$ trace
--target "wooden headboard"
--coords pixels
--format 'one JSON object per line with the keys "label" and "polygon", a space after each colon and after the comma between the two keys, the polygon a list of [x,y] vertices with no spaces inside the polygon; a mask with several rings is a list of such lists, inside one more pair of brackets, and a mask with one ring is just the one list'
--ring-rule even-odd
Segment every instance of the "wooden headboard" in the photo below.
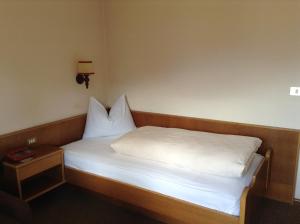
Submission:
{"label": "wooden headboard", "polygon": [[[294,199],[297,169],[299,142],[299,130],[295,130],[262,126],[212,120],[203,119],[153,113],[132,111],[136,125],[139,127],[148,125],[166,127],[173,127],[218,133],[242,135],[259,137],[264,141],[261,150],[262,154],[265,149],[271,147],[273,151],[270,186],[267,197],[284,202],[292,203]],[[13,148],[26,145],[26,140],[33,136],[37,137],[38,144],[48,144],[60,146],[80,139],[84,130],[86,115],[81,115],[70,118],[27,129],[0,136],[0,153]]]}

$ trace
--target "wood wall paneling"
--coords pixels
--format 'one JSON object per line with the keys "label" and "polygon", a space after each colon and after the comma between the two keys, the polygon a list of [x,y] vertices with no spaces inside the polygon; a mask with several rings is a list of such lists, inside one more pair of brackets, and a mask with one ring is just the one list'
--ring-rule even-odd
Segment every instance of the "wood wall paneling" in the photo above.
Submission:
{"label": "wood wall paneling", "polygon": [[61,120],[49,123],[26,129],[7,134],[0,136],[0,155],[11,149],[16,149],[14,148],[22,147],[27,145],[27,138],[37,137],[37,142],[34,146],[45,145],[49,145],[60,146],[81,139],[84,130],[86,115],[77,116]]}
{"label": "wood wall paneling", "polygon": [[[272,147],[273,151],[270,186],[267,197],[281,201],[292,203],[294,199],[297,169],[299,145],[299,130],[295,130],[237,123],[187,117],[153,113],[133,111],[132,114],[137,127],[149,125],[165,127],[173,127],[218,133],[242,135],[259,137],[264,141],[261,149],[263,153],[266,148]],[[59,146],[81,139],[84,129],[86,115],[81,115],[50,123],[0,136],[0,153],[18,147],[27,145],[27,139],[33,137],[37,137],[37,145],[42,145],[46,144]]]}

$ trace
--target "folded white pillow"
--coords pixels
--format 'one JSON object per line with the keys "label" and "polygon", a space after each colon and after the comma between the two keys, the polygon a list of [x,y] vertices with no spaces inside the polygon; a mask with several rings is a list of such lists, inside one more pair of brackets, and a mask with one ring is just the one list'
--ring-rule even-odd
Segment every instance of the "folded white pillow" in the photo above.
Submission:
{"label": "folded white pillow", "polygon": [[192,131],[181,129],[171,128],[151,127],[150,126],[140,128],[126,134],[111,144],[112,149],[119,153],[144,159],[152,160],[181,167],[189,170],[193,172],[198,172],[207,173],[220,176],[233,177],[241,177],[246,172],[252,161],[254,154],[258,149],[262,142],[259,138],[234,135],[215,134],[206,132]]}
{"label": "folded white pillow", "polygon": [[84,135],[83,133],[83,138],[100,137],[110,136],[124,134],[135,129],[136,128],[130,111],[126,100],[125,95],[122,95],[114,104],[111,108],[110,112],[108,115],[106,108],[99,102],[93,97],[90,98],[89,106],[85,128]]}

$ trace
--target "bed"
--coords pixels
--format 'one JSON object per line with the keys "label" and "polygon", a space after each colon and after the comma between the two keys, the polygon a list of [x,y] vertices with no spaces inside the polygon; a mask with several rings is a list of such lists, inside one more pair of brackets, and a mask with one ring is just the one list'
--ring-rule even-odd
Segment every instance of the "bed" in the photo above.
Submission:
{"label": "bed", "polygon": [[68,182],[100,193],[128,204],[167,223],[232,224],[242,224],[255,223],[255,214],[259,209],[259,199],[267,192],[270,170],[270,159],[271,151],[267,151],[265,157],[256,153],[263,142],[259,137],[238,135],[222,134],[185,129],[181,127],[160,127],[160,125],[143,125],[137,128],[128,105],[124,94],[118,98],[109,111],[95,98],[91,97],[84,131],[82,140],[63,146],[65,152],[66,178]]}
{"label": "bed", "polygon": [[271,150],[267,152],[265,157],[256,154],[246,174],[240,178],[230,178],[211,175],[207,174],[191,173],[183,169],[175,168],[171,166],[154,161],[144,160],[116,153],[112,149],[110,145],[114,140],[120,137],[120,135],[109,137],[101,137],[85,139],[63,146],[65,153],[66,177],[68,182],[103,194],[108,196],[128,203],[137,207],[163,221],[174,223],[201,223],[205,224],[214,223],[250,223],[252,219],[256,217],[254,213],[255,209],[250,209],[257,204],[257,200],[262,196],[267,189]]}
{"label": "bed", "polygon": [[[256,218],[256,213],[260,211],[260,196],[264,196],[271,199],[286,203],[292,204],[294,200],[300,139],[299,130],[238,123],[172,115],[146,112],[140,111],[131,111],[132,116],[136,127],[151,126],[155,126],[171,128],[180,128],[208,132],[234,135],[255,136],[263,140],[263,143],[258,152],[265,157],[262,164],[256,171],[253,176],[249,187],[244,188],[240,201],[240,215],[236,216],[208,208],[136,186],[102,176],[97,175],[74,168],[66,167],[66,177],[68,182],[110,197],[118,201],[122,201],[129,207],[139,208],[140,211],[160,220],[170,223],[200,223],[204,224],[237,223],[247,223]],[[49,145],[62,146],[81,139],[85,131],[87,120],[87,114],[80,115],[49,123],[31,128],[18,131],[0,136],[0,153],[4,154],[7,150],[25,146],[29,136],[36,136],[39,140],[38,145]],[[104,118],[108,119],[105,113]]]}

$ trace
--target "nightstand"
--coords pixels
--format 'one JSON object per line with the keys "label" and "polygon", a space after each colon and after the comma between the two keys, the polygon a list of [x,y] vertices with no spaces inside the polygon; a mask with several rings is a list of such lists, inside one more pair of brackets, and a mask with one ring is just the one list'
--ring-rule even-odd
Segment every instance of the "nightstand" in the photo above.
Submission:
{"label": "nightstand", "polygon": [[22,200],[29,201],[65,183],[63,150],[59,147],[47,146],[41,146],[34,149],[35,154],[32,159],[26,162],[12,162],[5,159],[3,163],[4,174],[4,178],[7,191],[16,195]]}

